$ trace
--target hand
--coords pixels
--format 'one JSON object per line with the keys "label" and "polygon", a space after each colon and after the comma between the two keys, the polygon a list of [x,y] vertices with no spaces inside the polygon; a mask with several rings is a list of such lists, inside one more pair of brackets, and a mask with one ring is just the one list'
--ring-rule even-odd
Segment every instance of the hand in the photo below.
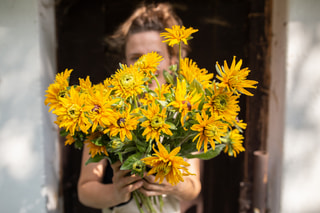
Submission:
{"label": "hand", "polygon": [[143,182],[141,177],[139,176],[134,175],[130,175],[130,170],[120,170],[121,164],[122,163],[119,161],[111,165],[112,168],[114,173],[112,181],[115,188],[116,193],[115,194],[116,198],[119,202],[119,204],[125,202],[129,201],[131,197],[131,192],[143,186]]}
{"label": "hand", "polygon": [[145,173],[145,176],[143,180],[143,187],[142,187],[138,190],[145,195],[148,196],[152,196],[163,195],[172,194],[172,193],[175,189],[178,186],[173,186],[164,179],[162,183],[160,184],[157,182],[155,182],[155,177],[156,176],[152,175],[147,176]]}

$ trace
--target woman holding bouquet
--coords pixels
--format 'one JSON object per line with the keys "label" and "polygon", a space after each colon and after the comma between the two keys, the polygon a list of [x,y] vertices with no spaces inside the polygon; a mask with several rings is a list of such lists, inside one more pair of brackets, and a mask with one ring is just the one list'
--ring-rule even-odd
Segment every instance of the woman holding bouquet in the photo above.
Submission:
{"label": "woman holding bouquet", "polygon": [[[173,186],[165,180],[160,184],[155,181],[155,176],[146,174],[143,178],[137,175],[130,175],[130,170],[120,170],[121,164],[119,161],[111,165],[110,162],[105,159],[97,163],[84,164],[90,157],[89,148],[84,145],[80,178],[78,184],[78,192],[80,201],[85,205],[94,208],[103,209],[103,212],[140,212],[132,196],[132,192],[138,190],[146,196],[154,196],[161,195],[163,198],[163,212],[167,213],[176,212],[180,212],[180,201],[191,200],[197,197],[201,191],[199,159],[194,159],[188,160],[190,173],[197,174],[184,177],[184,181]],[[107,38],[107,43],[118,49],[127,65],[134,64],[138,58],[147,53],[156,52],[163,58],[156,73],[159,84],[165,84],[165,79],[161,70],[167,70],[170,65],[177,64],[178,60],[178,48],[168,46],[163,42],[163,38],[160,37],[160,33],[174,25],[182,25],[181,21],[173,11],[169,4],[162,4],[153,5],[144,5],[136,9],[134,13],[120,26],[113,36]],[[148,87],[156,90],[157,84],[153,81]],[[186,56],[186,45],[182,49],[182,56]],[[160,209],[156,206],[155,209]]]}

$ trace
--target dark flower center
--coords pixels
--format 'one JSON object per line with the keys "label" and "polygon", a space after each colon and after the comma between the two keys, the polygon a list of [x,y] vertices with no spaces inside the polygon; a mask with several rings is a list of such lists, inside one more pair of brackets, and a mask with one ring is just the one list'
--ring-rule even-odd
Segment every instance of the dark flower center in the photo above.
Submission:
{"label": "dark flower center", "polygon": [[156,129],[157,129],[163,126],[164,122],[164,119],[163,118],[159,116],[156,116],[152,118],[151,122],[151,126]]}
{"label": "dark flower center", "polygon": [[58,97],[63,98],[66,96],[66,91],[65,90],[61,90],[60,92],[59,90]]}
{"label": "dark flower center", "polygon": [[[192,107],[191,103],[188,101],[187,101],[187,107],[190,112],[192,108]],[[181,102],[184,104],[186,103],[186,101]]]}
{"label": "dark flower center", "polygon": [[213,105],[214,105],[216,109],[221,110],[222,110],[222,111],[226,109],[228,101],[228,96],[223,94],[216,96],[213,101]]}
{"label": "dark flower center", "polygon": [[117,123],[119,127],[124,127],[125,123],[125,118],[121,118],[117,120]]}
{"label": "dark flower center", "polygon": [[120,80],[120,84],[121,82],[122,87],[127,88],[125,89],[133,87],[135,84],[135,80],[133,75],[130,74],[126,74],[128,75],[124,75]]}
{"label": "dark flower center", "polygon": [[94,112],[99,113],[101,107],[99,105],[95,105],[93,109],[90,111]]}

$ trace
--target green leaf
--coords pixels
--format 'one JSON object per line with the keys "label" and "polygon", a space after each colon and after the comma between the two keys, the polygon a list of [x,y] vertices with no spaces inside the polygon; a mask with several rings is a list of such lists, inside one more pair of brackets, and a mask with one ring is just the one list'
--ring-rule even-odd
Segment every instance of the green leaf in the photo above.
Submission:
{"label": "green leaf", "polygon": [[125,147],[123,151],[123,154],[129,153],[135,151],[136,151],[136,146],[127,146],[129,147]]}
{"label": "green leaf", "polygon": [[221,77],[222,75],[218,66],[216,62],[215,67],[217,72]]}
{"label": "green leaf", "polygon": [[141,112],[137,112],[135,113],[131,113],[131,115],[135,117],[139,117],[143,115]]}
{"label": "green leaf", "polygon": [[167,83],[168,81],[168,83],[173,85],[174,83],[174,78],[173,77],[168,71],[164,70],[163,71],[163,75],[166,81]]}
{"label": "green leaf", "polygon": [[168,103],[165,101],[160,100],[156,100],[156,102],[158,102],[161,106],[166,107]]}
{"label": "green leaf", "polygon": [[190,40],[194,38],[193,36],[190,36],[186,39],[189,40]]}
{"label": "green leaf", "polygon": [[122,63],[119,63],[119,66],[122,71],[124,68]]}
{"label": "green leaf", "polygon": [[83,142],[80,140],[76,139],[74,143],[74,147],[77,149],[82,149],[83,147]]}
{"label": "green leaf", "polygon": [[60,136],[65,137],[69,134],[68,131],[64,130],[66,129],[61,129],[60,132]]}
{"label": "green leaf", "polygon": [[132,170],[132,167],[135,162],[140,160],[142,156],[142,153],[138,153],[140,152],[136,153],[130,156],[125,160],[120,169],[121,170]]}
{"label": "green leaf", "polygon": [[95,155],[94,158],[90,157],[86,162],[85,165],[86,165],[90,163],[95,163],[107,158],[107,156],[103,155]]}
{"label": "green leaf", "polygon": [[113,164],[117,162],[118,160],[119,162],[119,156],[117,154],[113,153],[109,153],[109,156],[106,158],[108,159],[110,164]]}
{"label": "green leaf", "polygon": [[[196,143],[195,143],[191,141],[186,141],[186,142],[181,144],[181,150],[180,152],[182,156],[185,156],[190,154],[188,153],[195,152],[197,150],[196,147]],[[185,139],[183,138],[180,139],[181,141]]]}
{"label": "green leaf", "polygon": [[95,139],[91,140],[91,142],[97,146],[102,146],[103,144],[102,143],[103,139],[102,141],[102,136],[99,137]]}
{"label": "green leaf", "polygon": [[157,97],[158,94],[154,91],[150,89],[148,89],[147,92],[154,97]]}
{"label": "green leaf", "polygon": [[142,123],[143,122],[149,119],[145,117],[143,117],[137,120]]}
{"label": "green leaf", "polygon": [[151,80],[149,77],[146,77],[142,79],[142,80],[147,82]]}
{"label": "green leaf", "polygon": [[177,130],[176,126],[172,123],[167,121],[165,123],[169,125],[170,125],[170,129],[175,130]]}
{"label": "green leaf", "polygon": [[216,145],[214,151],[213,149],[209,149],[205,154],[204,152],[197,154],[189,154],[185,156],[190,159],[191,158],[198,158],[204,160],[209,160],[219,155],[225,146],[224,144],[218,144],[220,145]]}
{"label": "green leaf", "polygon": [[123,156],[121,152],[118,153],[118,154],[120,162],[122,163],[123,161]]}
{"label": "green leaf", "polygon": [[191,86],[190,84],[191,88],[196,89],[198,93],[203,93],[203,88],[201,83],[195,79],[194,79],[191,84]]}
{"label": "green leaf", "polygon": [[167,101],[171,102],[173,98],[171,93],[167,93],[163,94]]}
{"label": "green leaf", "polygon": [[205,91],[206,95],[211,96],[213,96],[213,91],[206,88]]}
{"label": "green leaf", "polygon": [[178,66],[176,65],[178,64],[173,64],[175,65],[171,65],[169,68],[169,70],[176,74]]}
{"label": "green leaf", "polygon": [[137,149],[141,152],[145,152],[148,146],[148,143],[144,141],[141,141],[137,139],[136,138],[135,142]]}
{"label": "green leaf", "polygon": [[204,103],[205,105],[205,100],[203,97],[200,103],[199,102],[198,109],[201,111],[203,108]]}

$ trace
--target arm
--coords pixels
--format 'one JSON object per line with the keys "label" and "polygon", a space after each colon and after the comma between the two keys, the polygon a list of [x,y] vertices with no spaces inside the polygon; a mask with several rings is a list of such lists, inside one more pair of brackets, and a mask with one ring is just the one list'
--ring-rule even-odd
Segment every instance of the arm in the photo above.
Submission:
{"label": "arm", "polygon": [[198,159],[189,159],[188,162],[190,164],[189,168],[188,168],[190,172],[195,174],[197,175],[191,176],[184,176],[184,182],[180,182],[175,186],[173,186],[165,180],[164,180],[162,184],[158,184],[157,182],[154,182],[155,178],[156,177],[152,175],[144,177],[144,183],[143,187],[139,189],[139,190],[147,196],[160,195],[166,194],[167,195],[172,195],[176,197],[177,199],[182,200],[191,200],[196,198],[199,194],[201,190],[200,171],[200,160]]}
{"label": "arm", "polygon": [[121,203],[126,202],[131,198],[131,192],[141,187],[143,184],[139,176],[126,176],[129,172],[128,170],[124,171],[119,169],[121,165],[119,161],[111,166],[114,172],[113,183],[111,184],[103,184],[102,181],[106,166],[108,162],[106,159],[101,161],[97,163],[90,163],[86,166],[85,163],[90,157],[89,152],[89,148],[84,147],[82,156],[82,160],[80,176],[78,183],[78,194],[80,202],[86,206],[102,209],[103,208],[114,206]]}

